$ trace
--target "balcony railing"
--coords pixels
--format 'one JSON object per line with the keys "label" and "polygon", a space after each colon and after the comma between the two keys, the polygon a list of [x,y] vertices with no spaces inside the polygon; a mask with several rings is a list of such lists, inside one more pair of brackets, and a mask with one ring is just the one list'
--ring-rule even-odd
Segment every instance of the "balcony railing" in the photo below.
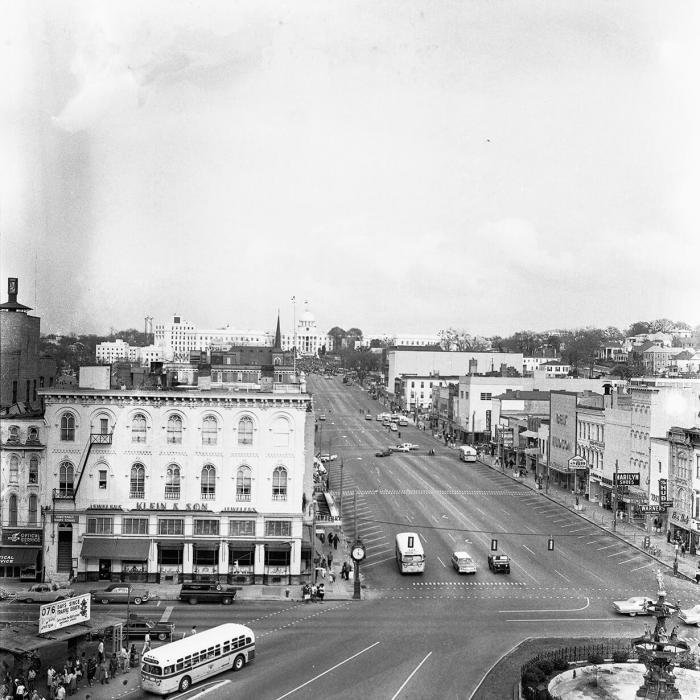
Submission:
{"label": "balcony railing", "polygon": [[249,493],[237,493],[236,496],[236,501],[242,502],[240,501],[250,502],[251,500],[251,494]]}
{"label": "balcony railing", "polygon": [[178,489],[176,490],[166,490],[164,494],[164,498],[167,500],[178,500],[180,497],[180,490]]}
{"label": "balcony railing", "polygon": [[286,493],[282,493],[280,494],[273,494],[272,496],[272,500],[275,501],[286,501],[287,499],[287,495]]}
{"label": "balcony railing", "polygon": [[74,500],[75,496],[75,492],[73,488],[63,488],[53,489],[53,500]]}
{"label": "balcony railing", "polygon": [[145,496],[143,491],[134,490],[130,490],[130,492],[129,497],[135,499],[143,500]]}
{"label": "balcony railing", "polygon": [[201,493],[201,496],[202,500],[214,500],[216,496],[215,493]]}
{"label": "balcony railing", "polygon": [[91,444],[112,444],[112,433],[99,433],[95,434],[91,433],[90,440]]}

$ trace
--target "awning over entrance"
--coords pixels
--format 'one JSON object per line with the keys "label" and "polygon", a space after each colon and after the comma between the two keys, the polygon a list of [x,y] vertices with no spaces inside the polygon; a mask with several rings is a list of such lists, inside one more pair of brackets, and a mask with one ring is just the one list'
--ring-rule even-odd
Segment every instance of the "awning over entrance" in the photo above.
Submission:
{"label": "awning over entrance", "polygon": [[0,565],[13,566],[31,566],[36,564],[38,552],[42,551],[38,548],[0,547]]}
{"label": "awning over entrance", "polygon": [[81,551],[81,557],[86,558],[117,559],[121,560],[126,559],[130,561],[144,561],[148,559],[150,543],[149,539],[119,539],[96,537],[85,537]]}
{"label": "awning over entrance", "polygon": [[276,542],[266,542],[265,545],[267,551],[289,551],[291,547],[290,542]]}
{"label": "awning over entrance", "polygon": [[538,433],[530,430],[526,430],[518,434],[519,437],[530,438],[536,438],[538,437]]}

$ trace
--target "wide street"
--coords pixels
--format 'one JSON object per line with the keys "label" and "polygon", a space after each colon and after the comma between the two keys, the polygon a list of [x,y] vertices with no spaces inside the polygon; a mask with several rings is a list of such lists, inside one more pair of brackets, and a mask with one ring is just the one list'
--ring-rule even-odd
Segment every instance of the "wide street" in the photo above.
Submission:
{"label": "wide street", "polygon": [[[482,463],[461,463],[455,450],[440,445],[429,433],[402,426],[400,438],[364,415],[384,410],[359,387],[343,385],[339,378],[310,377],[316,415],[325,414],[327,420],[318,422],[317,450],[339,455],[330,468],[330,487],[338,499],[342,474],[343,527],[350,540],[356,532],[366,544],[367,558],[363,565],[363,600],[307,604],[291,601],[239,601],[230,608],[164,602],[138,610],[175,621],[177,637],[196,623],[200,630],[226,619],[248,625],[257,633],[257,661],[237,674],[224,674],[177,697],[191,697],[208,688],[207,698],[237,697],[264,700],[288,698],[365,698],[414,700],[480,697],[479,682],[494,662],[522,639],[532,636],[633,636],[641,634],[648,619],[616,616],[610,602],[636,595],[655,596],[657,588],[652,559],[556,503]],[[417,530],[423,541],[428,564],[423,575],[401,576],[394,561],[394,534],[404,530]],[[459,575],[450,567],[450,553],[457,549],[467,549],[480,567],[475,576]],[[687,607],[698,602],[694,586],[666,577],[669,598]],[[490,573],[486,561],[492,539],[498,539],[499,551],[511,555],[510,575]],[[405,440],[420,445],[419,451],[375,458],[376,450]],[[682,635],[697,645],[698,629],[683,628]],[[123,606],[107,606],[106,612],[119,614]],[[554,551],[547,551],[548,536],[554,537]]]}

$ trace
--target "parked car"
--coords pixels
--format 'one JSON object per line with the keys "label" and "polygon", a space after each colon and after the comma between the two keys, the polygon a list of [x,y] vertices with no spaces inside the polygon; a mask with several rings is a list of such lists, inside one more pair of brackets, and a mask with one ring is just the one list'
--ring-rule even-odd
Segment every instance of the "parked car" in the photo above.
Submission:
{"label": "parked car", "polygon": [[392,454],[392,450],[391,448],[387,448],[376,452],[375,455],[377,457],[386,457],[391,455]]}
{"label": "parked car", "polygon": [[686,624],[691,625],[695,625],[700,627],[700,604],[686,610],[681,610],[678,615],[679,619]]}
{"label": "parked car", "polygon": [[171,622],[161,622],[146,618],[133,613],[128,616],[125,630],[130,638],[144,638],[147,633],[152,640],[157,639],[161,641],[171,640],[175,628],[175,624]]}
{"label": "parked car", "polygon": [[390,422],[390,429],[392,432],[396,432],[398,431],[398,427],[397,424],[392,422],[391,424]]}
{"label": "parked car", "polygon": [[469,554],[465,551],[454,551],[451,556],[451,563],[458,573],[476,574],[477,568],[475,563]]}
{"label": "parked car", "polygon": [[371,413],[367,413],[365,416],[365,420],[370,421],[374,420],[373,419],[373,417]]}
{"label": "parked car", "polygon": [[73,589],[60,587],[57,583],[37,583],[29,588],[27,591],[20,591],[15,595],[15,600],[19,602],[31,603],[38,602],[42,603],[53,602],[73,597],[76,595]]}
{"label": "parked car", "polygon": [[323,453],[319,456],[320,461],[323,463],[337,460],[337,454]]}
{"label": "parked car", "polygon": [[93,602],[99,602],[103,604],[116,603],[131,603],[139,605],[150,600],[150,593],[147,589],[136,587],[131,584],[125,583],[112,583],[104,589],[95,589],[90,591],[91,597]]}
{"label": "parked car", "polygon": [[646,608],[647,605],[654,603],[652,598],[645,596],[635,596],[622,601],[613,601],[613,607],[616,612],[621,614],[625,614],[633,617],[639,614],[649,614]]}
{"label": "parked car", "polygon": [[320,414],[318,418],[318,420],[322,421],[326,421],[326,415],[324,414]]}
{"label": "parked car", "polygon": [[488,566],[491,571],[495,573],[510,573],[510,560],[508,556],[504,554],[488,554]]}
{"label": "parked car", "polygon": [[237,591],[241,590],[241,587],[226,585],[216,582],[193,582],[182,584],[178,598],[192,605],[199,603],[221,603],[225,605],[233,604]]}

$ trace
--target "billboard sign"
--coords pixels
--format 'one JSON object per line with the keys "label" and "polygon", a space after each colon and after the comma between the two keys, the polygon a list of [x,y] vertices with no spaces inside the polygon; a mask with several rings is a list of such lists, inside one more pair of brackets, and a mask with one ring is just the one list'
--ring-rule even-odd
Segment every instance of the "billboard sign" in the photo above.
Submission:
{"label": "billboard sign", "polygon": [[568,460],[568,466],[570,470],[584,469],[588,468],[588,464],[587,460],[579,456],[575,456]]}
{"label": "billboard sign", "polygon": [[43,529],[3,528],[2,533],[2,545],[9,545],[32,546],[43,546]]}
{"label": "billboard sign", "polygon": [[643,504],[639,506],[640,512],[645,513],[661,513],[665,511],[664,507],[656,505],[651,505]]}
{"label": "billboard sign", "polygon": [[87,593],[75,597],[40,606],[39,629],[39,634],[45,633],[72,625],[90,620],[90,603],[91,595]]}

